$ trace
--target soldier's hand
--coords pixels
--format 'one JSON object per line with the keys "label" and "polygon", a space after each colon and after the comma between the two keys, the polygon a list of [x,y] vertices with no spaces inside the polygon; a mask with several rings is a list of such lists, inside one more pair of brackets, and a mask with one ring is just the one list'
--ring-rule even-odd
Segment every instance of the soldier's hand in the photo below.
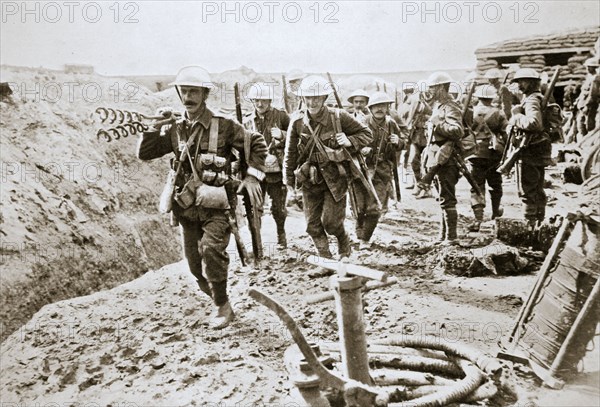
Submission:
{"label": "soldier's hand", "polygon": [[289,195],[295,199],[296,199],[296,194],[297,196],[296,190],[295,188],[291,186],[287,186],[287,191]]}
{"label": "soldier's hand", "polygon": [[366,156],[370,154],[372,150],[372,148],[370,147],[363,147],[360,151],[363,156]]}
{"label": "soldier's hand", "polygon": [[151,130],[160,131],[162,127],[166,125],[171,124],[175,121],[173,110],[171,107],[162,107],[157,109],[156,114],[164,117],[164,119],[159,119],[152,122],[150,126]]}
{"label": "soldier's hand", "polygon": [[281,140],[283,138],[283,134],[281,130],[281,129],[274,127],[272,128],[271,129],[271,137],[277,140]]}
{"label": "soldier's hand", "polygon": [[240,193],[244,190],[247,192],[251,203],[253,207],[258,207],[262,206],[262,192],[259,180],[251,175],[247,175],[241,183],[239,187],[237,192]]}
{"label": "soldier's hand", "polygon": [[389,142],[392,144],[397,145],[399,144],[400,140],[399,136],[395,134],[391,134],[389,138]]}
{"label": "soldier's hand", "polygon": [[439,116],[440,115],[434,114],[429,118],[429,122],[435,126],[437,126],[441,121],[441,120]]}
{"label": "soldier's hand", "polygon": [[339,145],[343,147],[350,147],[353,145],[352,144],[348,138],[344,133],[337,133],[336,136],[336,140],[338,144]]}
{"label": "soldier's hand", "polygon": [[168,107],[159,107],[156,111],[156,115],[160,115],[166,118],[170,117],[173,113],[173,109],[174,108],[166,106]]}

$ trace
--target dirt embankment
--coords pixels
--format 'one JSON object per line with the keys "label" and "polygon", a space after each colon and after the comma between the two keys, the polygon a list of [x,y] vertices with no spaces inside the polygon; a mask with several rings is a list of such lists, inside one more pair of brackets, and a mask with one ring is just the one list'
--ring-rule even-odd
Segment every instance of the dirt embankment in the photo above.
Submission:
{"label": "dirt embankment", "polygon": [[165,175],[166,164],[163,160],[149,164],[139,161],[135,156],[136,136],[109,143],[96,139],[96,130],[101,127],[97,116],[92,114],[97,106],[108,106],[151,114],[156,107],[171,103],[128,81],[94,75],[70,74],[40,69],[21,69],[2,67],[2,82],[9,82],[14,92],[11,98],[2,100],[0,121],[2,150],[1,175],[2,191],[0,209],[0,262],[2,269],[0,296],[2,339],[25,322],[43,305],[63,299],[87,294],[132,280],[147,271],[178,260],[179,254],[176,232],[157,214],[156,203]]}

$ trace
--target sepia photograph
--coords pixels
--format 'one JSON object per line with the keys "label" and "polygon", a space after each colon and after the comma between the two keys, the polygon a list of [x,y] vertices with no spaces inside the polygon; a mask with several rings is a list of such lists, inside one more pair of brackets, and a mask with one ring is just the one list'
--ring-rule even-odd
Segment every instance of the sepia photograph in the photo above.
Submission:
{"label": "sepia photograph", "polygon": [[188,0],[0,1],[0,407],[596,407],[600,406],[600,6],[598,0],[394,1],[194,1]]}

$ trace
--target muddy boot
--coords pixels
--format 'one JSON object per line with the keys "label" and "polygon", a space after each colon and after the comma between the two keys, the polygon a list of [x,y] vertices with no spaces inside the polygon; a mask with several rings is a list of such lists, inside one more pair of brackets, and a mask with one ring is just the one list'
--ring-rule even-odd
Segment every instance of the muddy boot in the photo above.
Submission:
{"label": "muddy boot", "polygon": [[209,326],[213,329],[222,329],[226,327],[233,321],[234,317],[234,312],[228,300],[226,303],[222,305],[217,307],[213,312],[210,319]]}
{"label": "muddy boot", "polygon": [[504,212],[503,208],[500,204],[500,199],[498,198],[492,198],[492,217],[490,218],[495,219],[503,216]]}
{"label": "muddy boot", "polygon": [[277,244],[282,248],[287,248],[287,242],[285,230],[284,226],[281,224],[282,225],[277,225]]}
{"label": "muddy boot", "polygon": [[213,298],[216,308],[211,315],[209,323],[209,326],[214,329],[221,329],[229,325],[229,324],[235,317],[227,296],[227,280],[220,282],[210,282],[212,290]]}
{"label": "muddy boot", "polygon": [[458,216],[456,208],[445,209],[446,229],[446,238],[444,241],[444,245],[454,245],[458,244],[457,230]]}
{"label": "muddy boot", "polygon": [[[331,260],[333,257],[330,250],[328,240],[326,236],[323,236],[318,238],[313,238],[314,243],[321,261],[325,262],[324,258],[325,259]],[[309,272],[308,276],[312,278],[317,278],[329,276],[335,274],[335,271],[328,269],[324,267],[319,267]]]}
{"label": "muddy boot", "polygon": [[468,226],[468,230],[472,232],[479,232],[482,221],[483,221],[484,207],[478,206],[474,207],[473,206],[473,210],[475,219]]}
{"label": "muddy boot", "polygon": [[349,235],[345,232],[343,232],[343,234],[337,237],[338,241],[338,251],[340,258],[349,257],[351,253],[351,249]]}
{"label": "muddy boot", "polygon": [[361,251],[365,251],[369,249],[370,249],[370,242],[367,240],[360,240],[359,243],[359,250]]}
{"label": "muddy boot", "polygon": [[329,248],[329,244],[328,240],[326,236],[325,236],[317,238],[313,238],[313,241],[315,245],[315,247],[319,256],[324,258],[331,259],[333,257]]}

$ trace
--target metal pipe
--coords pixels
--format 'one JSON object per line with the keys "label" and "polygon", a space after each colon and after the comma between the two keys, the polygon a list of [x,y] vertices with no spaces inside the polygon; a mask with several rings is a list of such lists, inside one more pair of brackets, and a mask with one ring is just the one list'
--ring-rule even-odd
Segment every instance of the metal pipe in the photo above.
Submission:
{"label": "metal pipe", "polygon": [[439,337],[427,335],[400,335],[373,342],[377,344],[396,346],[403,346],[433,349],[443,351],[448,354],[466,359],[476,364],[480,369],[489,374],[494,375],[499,375],[503,369],[500,361],[482,352],[459,343],[450,343]]}
{"label": "metal pipe", "polygon": [[[482,384],[485,379],[485,375],[480,371],[478,367],[474,365],[469,361],[457,358],[455,363],[459,364],[465,373],[465,378],[457,382],[452,386],[448,386],[435,393],[422,396],[409,401],[403,400],[402,404],[392,403],[387,404],[390,407],[396,407],[409,405],[412,407],[431,407],[444,406],[465,399],[468,395],[472,393]],[[405,395],[411,397],[408,393]]]}
{"label": "metal pipe", "polygon": [[368,385],[373,384],[369,373],[369,369],[366,337],[364,327],[364,318],[363,314],[361,289],[363,280],[359,277],[342,277],[333,275],[330,279],[330,285],[335,297],[336,309],[340,342],[340,350],[342,358],[342,371],[345,376]]}

